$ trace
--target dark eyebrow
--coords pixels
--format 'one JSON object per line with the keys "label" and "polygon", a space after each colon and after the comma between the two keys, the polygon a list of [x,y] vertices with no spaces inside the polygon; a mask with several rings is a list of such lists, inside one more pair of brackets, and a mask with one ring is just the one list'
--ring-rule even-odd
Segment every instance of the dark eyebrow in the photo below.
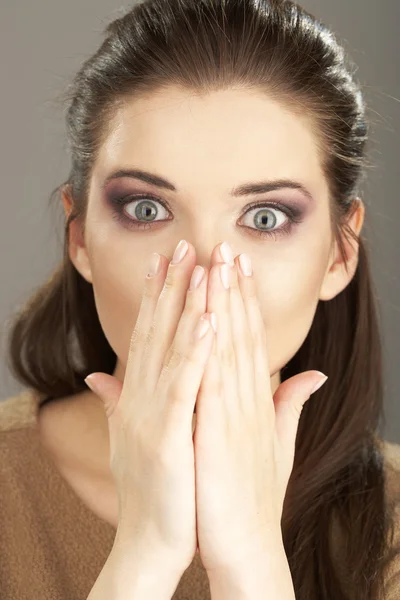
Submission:
{"label": "dark eyebrow", "polygon": [[[276,180],[264,181],[244,184],[232,189],[230,193],[234,197],[240,197],[249,195],[260,194],[284,188],[288,188],[301,191],[308,199],[312,201],[313,197],[306,187],[299,182],[288,179],[280,179]],[[138,169],[120,169],[107,176],[102,186],[103,190],[110,180],[126,177],[138,179],[144,182],[170,191],[177,192],[177,188],[169,181],[155,174]]]}

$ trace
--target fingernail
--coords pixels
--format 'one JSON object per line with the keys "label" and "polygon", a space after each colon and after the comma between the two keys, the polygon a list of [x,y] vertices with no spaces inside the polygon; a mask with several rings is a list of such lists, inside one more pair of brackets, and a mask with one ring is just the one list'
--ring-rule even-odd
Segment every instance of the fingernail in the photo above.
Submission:
{"label": "fingernail", "polygon": [[191,277],[190,285],[189,289],[191,291],[199,287],[200,284],[203,278],[204,272],[204,268],[198,265],[196,265]]}
{"label": "fingernail", "polygon": [[188,244],[185,240],[181,240],[177,246],[174,253],[171,263],[172,264],[177,264],[182,261],[187,252],[188,248]]}
{"label": "fingernail", "polygon": [[321,388],[324,383],[325,383],[328,378],[328,376],[327,376],[322,373],[320,374],[323,375],[323,378],[317,383],[315,387],[312,391],[311,394],[315,393],[317,390]]}
{"label": "fingernail", "polygon": [[245,276],[251,276],[252,274],[252,266],[250,257],[246,254],[242,254],[239,256],[239,260],[240,266],[242,271]]}
{"label": "fingernail", "polygon": [[148,278],[154,277],[158,273],[160,265],[160,255],[157,253],[153,253],[150,259],[149,267],[147,275]]}
{"label": "fingernail", "polygon": [[93,374],[89,375],[84,379],[84,381],[89,388],[90,390],[94,392],[93,378]]}
{"label": "fingernail", "polygon": [[194,332],[195,339],[199,340],[203,338],[206,334],[207,333],[209,328],[210,328],[210,323],[208,319],[203,316],[202,316],[199,321],[197,326]]}
{"label": "fingernail", "polygon": [[227,242],[223,242],[220,248],[221,255],[224,262],[229,264],[233,266],[234,262],[233,252],[231,247]]}

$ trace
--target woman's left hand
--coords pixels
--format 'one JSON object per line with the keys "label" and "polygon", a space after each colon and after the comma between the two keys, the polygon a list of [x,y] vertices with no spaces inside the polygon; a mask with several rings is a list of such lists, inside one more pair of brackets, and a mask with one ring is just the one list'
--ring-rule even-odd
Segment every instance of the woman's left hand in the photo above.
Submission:
{"label": "woman's left hand", "polygon": [[217,329],[213,350],[204,373],[196,404],[196,424],[193,436],[195,457],[197,532],[200,557],[206,570],[235,569],[269,553],[278,543],[282,546],[281,521],[284,499],[294,461],[295,441],[302,408],[323,376],[319,371],[308,371],[297,375],[282,383],[272,396],[265,328],[258,300],[253,276],[243,276],[237,256],[232,267],[228,267],[230,284],[230,289],[224,289],[219,275],[221,263],[215,262],[210,269],[207,310],[217,315]]}

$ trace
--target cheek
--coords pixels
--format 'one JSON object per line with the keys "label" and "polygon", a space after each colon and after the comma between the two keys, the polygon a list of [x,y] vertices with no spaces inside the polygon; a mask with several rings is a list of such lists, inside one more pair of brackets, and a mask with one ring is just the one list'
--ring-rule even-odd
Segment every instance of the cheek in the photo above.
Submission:
{"label": "cheek", "polygon": [[319,292],[325,272],[325,266],[322,262],[310,264],[310,261],[301,261],[297,259],[283,264],[281,262],[269,271],[268,275],[256,277],[257,289],[267,336],[270,370],[271,375],[278,372],[290,361],[300,348],[305,340],[310,330],[319,300]]}
{"label": "cheek", "polygon": [[139,313],[144,284],[144,257],[140,257],[130,248],[129,255],[116,247],[110,252],[109,245],[104,253],[100,247],[96,248],[93,254],[96,258],[92,263],[92,277],[95,303],[100,323],[108,342],[119,359],[126,365],[131,335]]}

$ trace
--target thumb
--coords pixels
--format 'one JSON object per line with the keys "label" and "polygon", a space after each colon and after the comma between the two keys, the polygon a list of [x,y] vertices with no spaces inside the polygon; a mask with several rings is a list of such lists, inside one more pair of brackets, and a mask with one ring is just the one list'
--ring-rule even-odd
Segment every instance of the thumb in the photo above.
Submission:
{"label": "thumb", "polygon": [[278,387],[273,397],[275,408],[275,422],[276,430],[281,446],[285,451],[291,462],[291,468],[293,467],[296,439],[299,421],[303,407],[312,394],[318,390],[327,379],[329,377],[318,371],[308,371],[296,375],[285,381]]}
{"label": "thumb", "polygon": [[107,418],[111,417],[120,397],[123,385],[117,378],[105,373],[97,372],[89,375],[84,381],[94,394],[95,393],[103,403]]}

